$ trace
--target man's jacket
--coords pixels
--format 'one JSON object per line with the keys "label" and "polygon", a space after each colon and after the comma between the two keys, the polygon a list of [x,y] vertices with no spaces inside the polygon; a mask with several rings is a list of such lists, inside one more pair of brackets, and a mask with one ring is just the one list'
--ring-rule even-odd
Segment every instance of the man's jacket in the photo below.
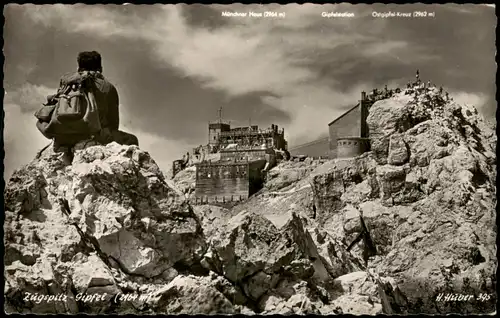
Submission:
{"label": "man's jacket", "polygon": [[112,131],[114,130],[118,130],[119,126],[119,97],[116,89],[114,85],[107,81],[101,73],[97,73],[95,80],[97,90],[95,94],[99,112],[102,129],[107,128]]}

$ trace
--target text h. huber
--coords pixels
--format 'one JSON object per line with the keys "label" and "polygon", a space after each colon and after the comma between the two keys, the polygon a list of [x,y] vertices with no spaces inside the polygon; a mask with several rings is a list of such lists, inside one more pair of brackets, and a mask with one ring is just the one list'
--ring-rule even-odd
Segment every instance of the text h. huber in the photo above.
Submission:
{"label": "text h. huber", "polygon": [[472,295],[456,294],[450,293],[444,294],[446,293],[441,293],[436,296],[436,301],[468,301],[473,300],[476,298]]}

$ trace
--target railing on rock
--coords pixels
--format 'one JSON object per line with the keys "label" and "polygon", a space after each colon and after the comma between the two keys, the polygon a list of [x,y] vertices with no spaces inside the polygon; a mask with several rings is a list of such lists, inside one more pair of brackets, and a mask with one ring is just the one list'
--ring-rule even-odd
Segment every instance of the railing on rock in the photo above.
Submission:
{"label": "railing on rock", "polygon": [[190,203],[195,205],[210,204],[214,204],[216,205],[221,204],[225,204],[238,203],[243,201],[247,199],[246,197],[241,195],[237,196],[236,195],[232,195],[230,196],[208,196],[196,197],[196,196],[189,199]]}

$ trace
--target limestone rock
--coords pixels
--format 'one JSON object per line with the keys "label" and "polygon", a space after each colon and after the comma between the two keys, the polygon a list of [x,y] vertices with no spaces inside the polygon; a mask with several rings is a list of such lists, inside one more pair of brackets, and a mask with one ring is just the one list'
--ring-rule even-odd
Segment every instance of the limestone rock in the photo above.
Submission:
{"label": "limestone rock", "polygon": [[8,182],[5,192],[5,209],[17,213],[17,214],[30,213],[41,208],[47,196],[45,188],[47,184],[46,180],[42,173],[35,168],[29,166],[24,169],[15,171]]}
{"label": "limestone rock", "polygon": [[383,100],[377,102],[371,106],[367,120],[368,125],[369,127],[371,148],[375,156],[375,158],[379,164],[386,164],[389,150],[390,137],[393,133],[397,132],[402,120],[402,114],[407,101],[403,100]]}
{"label": "limestone rock", "polygon": [[305,279],[311,279],[318,282],[325,282],[331,278],[330,273],[339,273],[349,269],[342,262],[350,260],[347,256],[343,257],[336,254],[335,249],[341,251],[346,248],[338,243],[333,241],[328,242],[331,250],[327,260],[320,253],[316,244],[309,231],[305,229],[302,219],[295,215],[282,229],[278,230],[266,219],[252,213],[244,213],[234,216],[228,223],[225,229],[211,239],[211,256],[206,261],[211,264],[211,269],[228,278],[231,282],[242,285],[246,294],[252,299],[257,300],[268,291],[273,289],[281,276],[286,274]]}
{"label": "limestone rock", "polygon": [[150,277],[158,275],[167,268],[180,261],[191,263],[201,257],[206,249],[201,227],[197,218],[189,204],[166,184],[160,171],[149,155],[141,151],[135,146],[119,146],[114,143],[103,147],[91,147],[76,153],[72,167],[68,174],[72,181],[64,191],[66,197],[71,198],[70,205],[73,215],[79,221],[78,226],[88,235],[96,238],[104,253],[115,258],[127,273],[144,275]]}
{"label": "limestone rock", "polygon": [[387,205],[410,203],[418,200],[424,195],[416,183],[406,182],[406,176],[409,170],[407,166],[398,166],[386,165],[377,167],[376,171],[377,175],[380,192],[380,197]]}
{"label": "limestone rock", "polygon": [[280,232],[272,225],[271,222],[257,215],[242,213],[230,219],[225,228],[211,240],[212,249],[222,266],[223,275],[234,282],[239,281],[262,270],[271,271],[273,266],[281,267],[281,260],[292,257],[293,247],[278,249],[275,242]]}
{"label": "limestone rock", "polygon": [[201,222],[204,234],[208,237],[214,237],[224,226],[233,216],[237,214],[233,211],[229,209],[217,206],[207,205],[197,205],[193,207],[194,212],[197,216]]}
{"label": "limestone rock", "polygon": [[321,313],[321,310],[326,310],[328,300],[326,298],[328,297],[326,290],[302,280],[287,279],[283,279],[275,288],[264,295],[260,300],[258,306],[263,314],[317,314]]}
{"label": "limestone rock", "polygon": [[222,276],[220,276],[213,272],[211,272],[211,285],[213,286],[220,292],[229,300],[231,301],[233,305],[240,306],[248,304],[248,299],[241,288],[228,280]]}
{"label": "limestone rock", "polygon": [[364,271],[359,271],[357,272],[352,272],[348,274],[340,276],[333,281],[333,288],[337,288],[344,291],[350,293],[354,292],[361,295],[373,296],[377,293],[376,286],[370,278],[368,273]]}
{"label": "limestone rock", "polygon": [[287,188],[289,186],[307,177],[315,168],[319,166],[320,162],[318,160],[314,161],[310,158],[306,158],[307,161],[301,162],[282,161],[278,165],[274,167],[267,173],[266,178],[265,189],[269,191],[275,191]]}
{"label": "limestone rock", "polygon": [[[433,108],[419,102],[415,103],[404,97],[396,97],[384,101],[376,102],[370,109],[368,120],[372,151],[354,160],[336,161],[335,167],[322,175],[315,176],[312,186],[319,215],[319,225],[329,230],[331,234],[349,244],[359,233],[359,223],[354,215],[362,215],[378,254],[368,262],[368,266],[396,280],[397,290],[409,300],[404,304],[388,296],[394,308],[401,307],[412,313],[422,312],[423,305],[427,313],[436,313],[432,299],[437,293],[447,291],[460,293],[460,288],[468,284],[476,293],[480,285],[487,286],[492,277],[497,261],[491,248],[495,245],[494,219],[496,167],[493,158],[492,131],[476,113],[454,103],[444,103]],[[472,305],[442,307],[439,312],[452,312],[473,313]],[[355,184],[349,182],[348,170],[358,171]],[[353,254],[361,253],[365,246],[361,241],[352,250]],[[485,312],[494,307],[489,303],[475,309]],[[454,265],[449,268],[439,265],[443,258]]]}
{"label": "limestone rock", "polygon": [[[443,101],[433,105],[402,93],[371,105],[368,120],[371,150],[355,158],[323,161],[312,160],[283,162],[269,171],[262,191],[238,205],[226,208],[204,205],[193,207],[187,202],[194,178],[194,171],[187,169],[174,180],[166,180],[149,154],[134,146],[80,144],[72,165],[68,165],[49,148],[36,159],[13,174],[5,190],[5,293],[7,313],[26,313],[237,314],[339,314],[490,313],[495,310],[496,292],[496,135],[474,109]],[[152,296],[113,303],[87,304],[75,299],[83,293],[128,293]],[[436,296],[445,293],[485,294],[491,297],[483,302],[436,302]],[[40,295],[66,295],[68,301],[24,301],[25,292]],[[356,237],[360,240],[347,250]]]}
{"label": "limestone rock", "polygon": [[335,278],[349,273],[355,271],[361,270],[364,266],[356,256],[346,250],[347,246],[342,241],[327,234],[326,234],[323,240],[319,241],[315,235],[312,236],[316,244],[319,256],[331,278]]}
{"label": "limestone rock", "polygon": [[6,308],[8,312],[13,313],[19,312],[26,313],[78,313],[78,307],[75,301],[75,296],[71,290],[71,284],[64,270],[59,271],[53,259],[40,259],[32,266],[23,265],[20,261],[16,261],[5,267],[5,288],[4,292],[6,299]]}
{"label": "limestone rock", "polygon": [[99,290],[102,294],[105,290],[109,297],[105,301],[109,301],[111,297],[120,292],[119,288],[117,287],[114,279],[109,269],[96,254],[93,254],[88,257],[83,256],[83,257],[77,259],[73,266],[72,280],[74,286],[78,293],[83,293],[92,294],[92,291]]}
{"label": "limestone rock", "polygon": [[338,212],[344,208],[347,204],[358,204],[364,201],[379,197],[379,182],[376,175],[377,167],[377,163],[372,154],[368,153],[350,160],[346,160],[336,161],[334,166],[324,173],[315,175],[311,181],[318,218],[319,223],[321,224],[331,217],[334,212]]}
{"label": "limestone rock", "polygon": [[369,314],[373,315],[382,313],[382,305],[381,305],[376,282],[371,278],[367,272],[362,271],[358,272],[353,272],[339,277],[333,281],[331,293],[334,295],[335,299],[331,305],[331,307],[340,307],[343,313],[356,314]]}
{"label": "limestone rock", "polygon": [[274,274],[269,275],[262,271],[260,271],[252,276],[247,278],[243,284],[243,289],[248,296],[253,300],[257,300],[269,290],[273,288],[277,283],[280,275]]}
{"label": "limestone rock", "polygon": [[188,194],[194,191],[195,190],[196,178],[196,166],[191,166],[179,172],[174,176],[172,180],[174,183],[183,193]]}
{"label": "limestone rock", "polygon": [[284,268],[287,270],[293,275],[301,279],[306,279],[312,277],[314,274],[314,269],[313,265],[309,259],[298,259],[300,260],[295,260],[290,263],[291,264]]}
{"label": "limestone rock", "polygon": [[356,294],[352,295],[343,295],[336,299],[328,308],[337,308],[342,313],[354,315],[374,315],[383,314],[382,305],[373,301],[369,296],[361,296]]}
{"label": "limestone rock", "polygon": [[181,276],[177,277],[171,282],[163,288],[154,293],[155,300],[153,305],[157,312],[168,314],[234,314],[235,310],[231,302],[210,283],[210,279],[201,278],[193,276]]}
{"label": "limestone rock", "polygon": [[405,164],[408,160],[408,150],[405,142],[401,135],[394,134],[390,137],[388,157],[388,163],[392,165],[400,165]]}
{"label": "limestone rock", "polygon": [[[6,294],[6,306],[14,312],[59,313],[79,312],[96,313],[118,309],[107,302],[102,306],[94,306],[77,301],[70,290],[89,294],[117,294],[134,280],[144,284],[148,280],[158,283],[167,283],[173,279],[174,267],[184,268],[199,263],[208,246],[199,220],[185,198],[166,183],[158,167],[148,153],[140,150],[137,146],[121,146],[115,143],[104,146],[88,144],[78,147],[71,165],[62,165],[60,156],[49,148],[30,163],[15,172],[6,187],[5,238],[7,272],[8,290]],[[45,295],[58,292],[66,295],[73,300],[64,305],[59,302],[33,302],[23,305],[22,294],[27,291]]]}

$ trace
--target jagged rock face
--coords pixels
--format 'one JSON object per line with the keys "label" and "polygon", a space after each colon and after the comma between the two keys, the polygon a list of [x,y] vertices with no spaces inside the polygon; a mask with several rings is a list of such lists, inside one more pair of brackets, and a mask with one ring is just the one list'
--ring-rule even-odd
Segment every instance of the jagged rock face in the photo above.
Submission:
{"label": "jagged rock face", "polygon": [[[402,293],[408,296],[408,302],[403,306],[392,301],[394,306],[400,305],[410,312],[455,312],[472,313],[478,310],[492,310],[492,302],[483,305],[459,303],[434,305],[434,297],[440,292],[465,293],[465,285],[475,294],[494,293],[494,286],[489,282],[494,281],[497,262],[495,248],[495,193],[496,171],[494,140],[494,133],[477,114],[475,109],[453,103],[442,103],[434,108],[427,106],[421,101],[413,102],[403,95],[377,102],[370,109],[368,121],[372,151],[356,158],[336,160],[333,170],[315,177],[312,183],[319,220],[328,232],[349,244],[360,231],[359,215],[363,218],[377,249],[377,256],[368,264],[382,275],[396,278]],[[365,247],[360,243],[352,252],[360,254]]]}
{"label": "jagged rock face", "polygon": [[72,173],[66,174],[66,178],[73,181],[67,188],[59,185],[59,189],[70,199],[69,204],[72,214],[70,218],[78,222],[78,226],[87,234],[96,238],[102,251],[121,265],[125,272],[149,277],[156,276],[179,261],[190,263],[196,258],[200,258],[204,251],[204,239],[201,233],[201,227],[190,206],[166,185],[158,168],[147,154],[132,148],[122,149],[118,152],[100,147],[94,147],[86,149],[74,158]]}
{"label": "jagged rock face", "polygon": [[[42,156],[14,173],[6,186],[5,197],[5,262],[8,267],[6,274],[7,287],[6,298],[14,312],[23,306],[22,293],[29,290],[33,293],[48,295],[59,289],[74,299],[73,290],[78,293],[94,292],[113,294],[121,292],[111,273],[111,269],[118,270],[125,275],[168,282],[174,266],[189,266],[198,262],[206,251],[207,246],[200,222],[185,199],[167,185],[158,167],[148,154],[134,146],[123,146],[113,143],[106,146],[81,147],[76,153],[72,165],[66,167],[60,159],[60,155],[47,150]],[[33,304],[32,312],[73,312],[87,308],[100,308],[80,303],[77,307],[64,308],[57,302]],[[109,302],[104,302],[100,310],[110,310]],[[40,270],[47,274],[35,277]],[[89,253],[98,253],[88,257]]]}
{"label": "jagged rock face", "polygon": [[183,170],[178,172],[173,178],[173,180],[179,189],[183,192],[187,194],[194,192],[196,183],[196,166],[190,166]]}
{"label": "jagged rock face", "polygon": [[319,160],[307,160],[312,158],[306,158],[306,161],[302,162],[283,161],[275,167],[268,172],[266,176],[266,181],[264,186],[266,190],[273,191],[279,190],[291,185],[303,179],[309,175],[316,167],[320,165]]}
{"label": "jagged rock face", "polygon": [[[477,112],[451,103],[438,105],[434,110],[402,94],[373,104],[368,121],[371,139],[371,151],[355,158],[335,160],[309,167],[306,162],[283,162],[268,172],[267,182],[258,194],[231,208],[202,205],[191,207],[186,201],[186,182],[192,175],[179,176],[178,180],[166,180],[150,156],[135,146],[79,144],[72,166],[66,166],[58,155],[49,150],[13,174],[5,189],[5,291],[7,312],[59,313],[276,314],[318,314],[488,313],[493,311],[496,299],[495,198],[495,134],[477,116]],[[489,295],[489,302],[435,302],[438,293]],[[104,299],[81,302],[80,298],[104,294]],[[122,293],[143,296],[127,298],[112,297]]]}
{"label": "jagged rock face", "polygon": [[328,293],[324,288],[334,278],[359,269],[361,265],[346,251],[344,245],[323,233],[311,234],[305,227],[305,220],[293,213],[291,219],[279,230],[269,220],[257,214],[249,212],[242,212],[229,219],[226,225],[212,236],[210,242],[211,248],[209,253],[205,255],[204,266],[224,277],[237,286],[256,310],[262,313],[320,313],[320,309],[328,311],[329,298]]}
{"label": "jagged rock face", "polygon": [[335,279],[330,287],[333,294],[337,295],[332,305],[340,308],[343,313],[354,314],[363,314],[374,315],[383,313],[382,306],[380,302],[376,283],[372,277],[365,271],[360,271],[356,272],[353,272]]}
{"label": "jagged rock face", "polygon": [[[357,269],[356,261],[341,243],[323,233],[311,234],[305,227],[307,222],[293,213],[286,224],[279,229],[260,215],[200,205],[192,209],[179,189],[170,187],[149,155],[136,147],[111,144],[106,146],[93,145],[79,147],[72,164],[67,167],[60,159],[60,155],[48,150],[39,158],[16,172],[6,187],[6,220],[5,224],[6,266],[6,304],[8,312],[63,313],[180,313],[197,314],[266,312],[266,299],[273,295],[279,295],[279,303],[271,312],[318,313],[320,309],[328,311],[328,293],[322,286],[331,279]],[[115,297],[128,293],[147,295],[143,298],[127,298],[117,301]],[[40,295],[64,297],[64,301],[39,299]],[[24,300],[25,292],[30,292],[34,299]]]}
{"label": "jagged rock face", "polygon": [[[326,279],[328,275],[310,235],[304,228],[302,223],[298,217],[294,217],[282,230],[278,230],[270,221],[258,215],[250,213],[241,213],[230,219],[224,230],[212,238],[211,242],[212,258],[207,261],[213,265],[213,269],[226,277],[233,282],[243,282],[243,285],[248,287],[250,296],[256,300],[268,289],[275,285],[280,274],[279,271],[283,270],[295,260],[302,260],[311,261],[314,268],[313,275],[317,275],[321,279]],[[266,284],[270,287],[263,288]]]}
{"label": "jagged rock face", "polygon": [[220,292],[217,289],[209,278],[201,278],[193,276],[178,276],[166,286],[156,292],[157,299],[154,305],[158,313],[173,314],[234,314],[236,311],[231,302]]}

